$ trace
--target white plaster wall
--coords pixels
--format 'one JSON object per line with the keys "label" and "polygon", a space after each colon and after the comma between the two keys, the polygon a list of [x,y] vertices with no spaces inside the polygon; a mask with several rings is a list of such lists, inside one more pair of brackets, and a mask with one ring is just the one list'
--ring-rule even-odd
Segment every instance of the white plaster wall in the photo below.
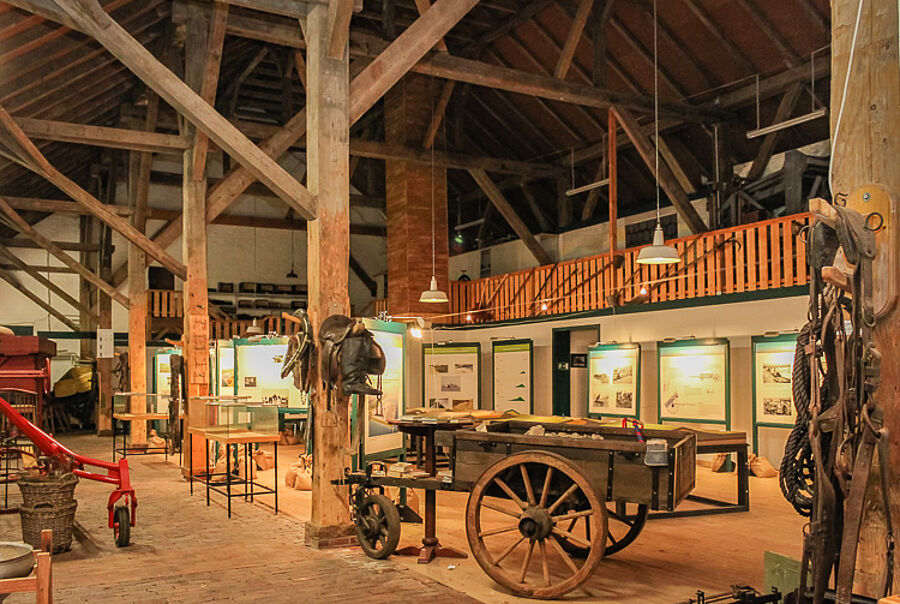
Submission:
{"label": "white plaster wall", "polygon": [[[536,415],[552,414],[552,329],[562,327],[600,327],[601,341],[636,342],[641,344],[641,419],[646,422],[657,421],[657,342],[668,337],[722,337],[730,339],[731,352],[732,429],[748,432],[748,439],[752,431],[751,337],[770,331],[787,331],[801,327],[806,320],[807,302],[805,296],[717,305],[632,313],[610,316],[571,319],[482,328],[426,330],[422,337],[426,341],[480,342],[482,352],[482,408],[489,408],[491,403],[491,341],[517,338],[531,338],[534,343],[534,405]],[[411,339],[409,350],[408,398],[411,406],[421,406],[421,342]],[[787,434],[786,430],[768,430],[760,436],[762,450],[775,464],[780,458],[780,452]],[[572,413],[584,415],[586,402],[586,373],[581,384],[572,386]],[[571,352],[584,352],[596,339],[593,329],[573,332]]]}

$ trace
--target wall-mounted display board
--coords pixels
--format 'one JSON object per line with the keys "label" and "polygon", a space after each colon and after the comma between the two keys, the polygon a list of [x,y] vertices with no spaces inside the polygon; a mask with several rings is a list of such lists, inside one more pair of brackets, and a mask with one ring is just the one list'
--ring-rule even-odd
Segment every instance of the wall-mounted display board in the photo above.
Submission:
{"label": "wall-mounted display board", "polygon": [[[406,356],[406,325],[402,323],[388,322],[365,318],[364,322],[385,354],[385,371],[381,378],[382,396],[365,396],[365,423],[363,435],[364,445],[364,452],[367,458],[391,457],[400,454],[403,449],[403,435],[395,426],[389,425],[389,421],[398,419],[405,412]],[[373,385],[378,386],[378,376],[369,376]]]}
{"label": "wall-mounted display board", "polygon": [[529,339],[498,341],[492,342],[493,392],[493,409],[504,412],[511,410],[521,414],[533,414],[533,342]]}
{"label": "wall-mounted display board", "polygon": [[217,340],[215,346],[215,368],[216,384],[215,395],[232,394],[235,390],[235,351],[234,346],[231,340]]}
{"label": "wall-mounted display board", "polygon": [[793,363],[797,338],[796,333],[769,337],[756,335],[752,339],[753,390],[754,450],[758,452],[758,427],[783,428],[793,428],[796,415],[792,392]]}
{"label": "wall-mounted display board", "polygon": [[439,407],[454,411],[468,411],[480,408],[481,370],[480,361],[481,351],[479,343],[438,343],[423,345],[423,407]]}
{"label": "wall-mounted display board", "polygon": [[170,356],[181,354],[181,350],[176,348],[158,350],[153,357],[153,384],[152,382],[153,393],[167,396],[156,397],[155,401],[157,413],[168,413],[168,408],[169,400],[167,397],[171,392],[171,367]]}
{"label": "wall-mounted display board", "polygon": [[592,417],[599,416],[628,417],[638,419],[640,415],[640,345],[633,343],[614,344],[599,344],[588,348],[588,414]]}
{"label": "wall-mounted display board", "polygon": [[659,383],[658,416],[661,421],[673,421],[689,423],[724,424],[726,430],[730,428],[730,348],[728,340],[723,337],[672,342],[659,342],[658,347],[658,375]]}
{"label": "wall-mounted display board", "polygon": [[[274,338],[242,338],[233,340],[234,360],[234,394],[240,396],[250,396],[249,402],[271,403],[294,408],[307,408],[307,398],[293,385],[293,377],[289,375],[282,379],[280,373],[288,347],[288,337],[276,337]],[[226,393],[224,387],[221,392]]]}

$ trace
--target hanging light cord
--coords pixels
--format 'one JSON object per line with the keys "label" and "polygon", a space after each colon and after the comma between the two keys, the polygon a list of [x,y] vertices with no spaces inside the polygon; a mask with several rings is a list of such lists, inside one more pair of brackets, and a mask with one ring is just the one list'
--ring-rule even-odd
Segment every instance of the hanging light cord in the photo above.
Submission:
{"label": "hanging light cord", "polygon": [[850,77],[852,69],[863,7],[864,0],[859,0],[859,2],[854,29],[843,87],[831,147],[831,156],[829,161],[828,178],[828,185],[833,199],[835,194],[833,179],[833,172],[834,160],[836,153],[839,133],[844,111]]}
{"label": "hanging light cord", "polygon": [[655,152],[656,206],[657,227],[661,226],[660,209],[659,172],[659,141],[658,80],[658,51],[657,28],[658,17],[657,16],[657,0],[653,0],[653,6],[654,26],[653,30],[654,58],[654,132]]}
{"label": "hanging light cord", "polygon": [[[435,224],[435,177],[434,154],[434,145],[433,140],[430,151],[431,159],[431,219],[432,241],[432,277],[436,276],[436,259]],[[433,83],[433,76],[429,84],[429,94],[431,97],[432,122],[433,124],[435,114],[434,97],[431,87]]]}

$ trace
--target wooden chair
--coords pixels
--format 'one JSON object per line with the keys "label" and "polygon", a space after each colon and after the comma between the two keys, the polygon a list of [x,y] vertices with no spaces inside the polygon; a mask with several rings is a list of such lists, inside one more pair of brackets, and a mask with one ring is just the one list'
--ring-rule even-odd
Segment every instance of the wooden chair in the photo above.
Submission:
{"label": "wooden chair", "polygon": [[0,580],[0,594],[27,592],[35,592],[36,604],[51,604],[53,600],[52,591],[52,568],[51,564],[52,540],[52,530],[46,529],[41,532],[41,549],[33,552],[35,559],[35,566],[32,574],[26,577],[6,579]]}

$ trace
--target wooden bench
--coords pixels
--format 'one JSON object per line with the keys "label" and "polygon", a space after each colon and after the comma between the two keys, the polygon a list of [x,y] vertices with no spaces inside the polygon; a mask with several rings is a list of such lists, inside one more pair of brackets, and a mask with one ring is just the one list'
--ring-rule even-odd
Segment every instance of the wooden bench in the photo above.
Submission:
{"label": "wooden bench", "polygon": [[30,576],[25,577],[5,579],[0,580],[0,594],[6,594],[28,592],[34,592],[36,604],[49,604],[53,601],[52,590],[52,568],[51,564],[52,540],[52,530],[46,529],[41,532],[41,549],[33,552],[35,560],[34,569]]}

